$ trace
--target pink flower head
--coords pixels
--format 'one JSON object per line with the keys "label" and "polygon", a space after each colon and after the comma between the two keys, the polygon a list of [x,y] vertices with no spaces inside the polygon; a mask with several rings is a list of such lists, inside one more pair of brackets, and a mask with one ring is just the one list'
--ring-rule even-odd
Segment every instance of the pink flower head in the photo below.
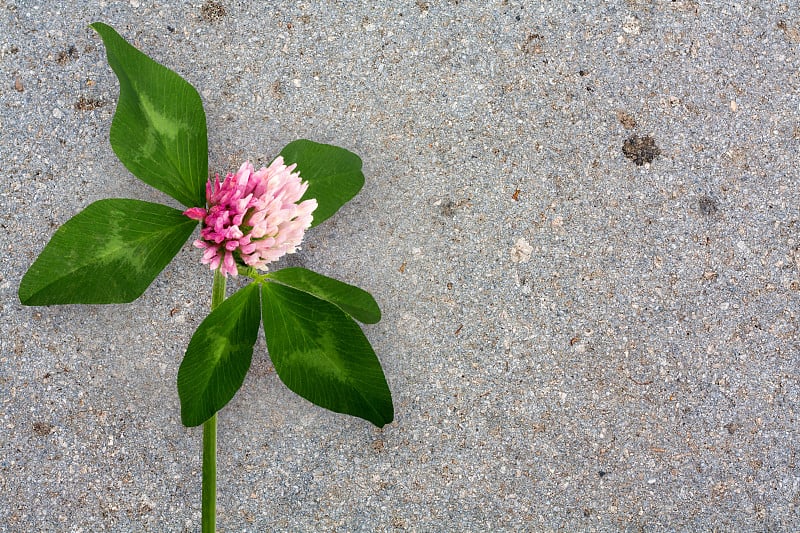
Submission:
{"label": "pink flower head", "polygon": [[224,276],[237,276],[237,264],[242,264],[266,271],[268,264],[286,254],[295,252],[312,222],[312,212],[317,208],[317,200],[311,199],[298,203],[308,187],[308,182],[302,182],[298,172],[292,172],[297,165],[284,166],[283,158],[279,156],[270,165],[255,172],[251,162],[244,162],[235,175],[229,173],[222,183],[217,174],[213,184],[210,179],[206,187],[208,208],[193,207],[183,213],[190,218],[203,221],[201,237],[194,242],[194,246],[205,250],[201,262],[209,265],[212,270],[219,269]]}

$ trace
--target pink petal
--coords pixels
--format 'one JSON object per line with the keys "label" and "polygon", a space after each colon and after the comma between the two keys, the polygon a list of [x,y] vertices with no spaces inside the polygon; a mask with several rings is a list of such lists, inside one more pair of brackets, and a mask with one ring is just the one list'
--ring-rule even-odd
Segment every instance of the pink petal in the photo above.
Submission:
{"label": "pink petal", "polygon": [[192,219],[197,220],[203,220],[207,213],[206,209],[198,207],[192,207],[183,212],[183,214]]}

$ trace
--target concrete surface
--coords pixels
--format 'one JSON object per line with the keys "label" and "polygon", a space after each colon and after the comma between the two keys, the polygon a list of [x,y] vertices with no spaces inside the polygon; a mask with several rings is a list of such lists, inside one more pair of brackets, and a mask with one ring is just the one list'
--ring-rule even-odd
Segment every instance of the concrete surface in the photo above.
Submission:
{"label": "concrete surface", "polygon": [[303,252],[291,261],[371,290],[383,308],[384,320],[365,329],[383,363],[396,403],[397,421],[383,429],[311,406],[279,383],[260,340],[252,370],[239,394],[220,416],[219,527],[223,531],[791,531],[798,527],[800,219],[798,177],[800,76],[798,3],[706,1],[533,2],[460,0],[381,2],[106,2],[0,0],[0,167],[3,176],[0,281],[3,329],[0,363],[0,531],[195,531],[199,529],[201,431],[181,427],[175,377],[183,352],[209,305],[211,277],[189,244],[137,302],[127,305],[24,308],[15,297],[20,278],[57,227],[93,200],[119,196],[164,202],[164,197],[133,178],[113,156],[107,137],[119,88],[101,42],[86,24],[101,20],[199,88],[208,114],[211,170],[234,171],[244,159],[265,163],[298,136],[345,146],[363,157],[368,185],[339,215],[309,233]]}

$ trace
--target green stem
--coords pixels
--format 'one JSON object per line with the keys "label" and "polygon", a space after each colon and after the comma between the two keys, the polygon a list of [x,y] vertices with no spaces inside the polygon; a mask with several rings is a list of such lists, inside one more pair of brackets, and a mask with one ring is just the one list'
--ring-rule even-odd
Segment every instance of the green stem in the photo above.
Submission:
{"label": "green stem", "polygon": [[213,311],[216,307],[222,303],[225,298],[226,284],[226,277],[221,274],[219,270],[215,270],[212,289],[212,295],[211,310]]}
{"label": "green stem", "polygon": [[215,533],[216,529],[216,437],[217,415],[216,413],[203,424],[203,461],[202,484],[202,533]]}
{"label": "green stem", "polygon": [[[215,533],[216,529],[216,439],[217,417],[216,413],[203,424],[203,459],[202,482],[202,533]],[[226,289],[226,279],[217,269],[214,273],[211,308],[212,311],[225,300]]]}

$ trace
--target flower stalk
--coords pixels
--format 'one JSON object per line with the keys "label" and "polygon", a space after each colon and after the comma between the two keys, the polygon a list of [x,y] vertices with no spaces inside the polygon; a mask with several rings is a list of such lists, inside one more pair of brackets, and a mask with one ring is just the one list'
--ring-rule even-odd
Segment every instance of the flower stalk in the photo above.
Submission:
{"label": "flower stalk", "polygon": [[[214,533],[216,529],[216,439],[217,415],[216,413],[203,424],[202,486],[202,508],[201,521],[203,533]],[[226,292],[226,277],[219,270],[215,270],[213,280],[211,309],[212,311],[224,301]]]}
{"label": "flower stalk", "polygon": [[202,487],[202,533],[214,533],[216,529],[216,437],[217,415],[216,413],[203,424],[203,458]]}

